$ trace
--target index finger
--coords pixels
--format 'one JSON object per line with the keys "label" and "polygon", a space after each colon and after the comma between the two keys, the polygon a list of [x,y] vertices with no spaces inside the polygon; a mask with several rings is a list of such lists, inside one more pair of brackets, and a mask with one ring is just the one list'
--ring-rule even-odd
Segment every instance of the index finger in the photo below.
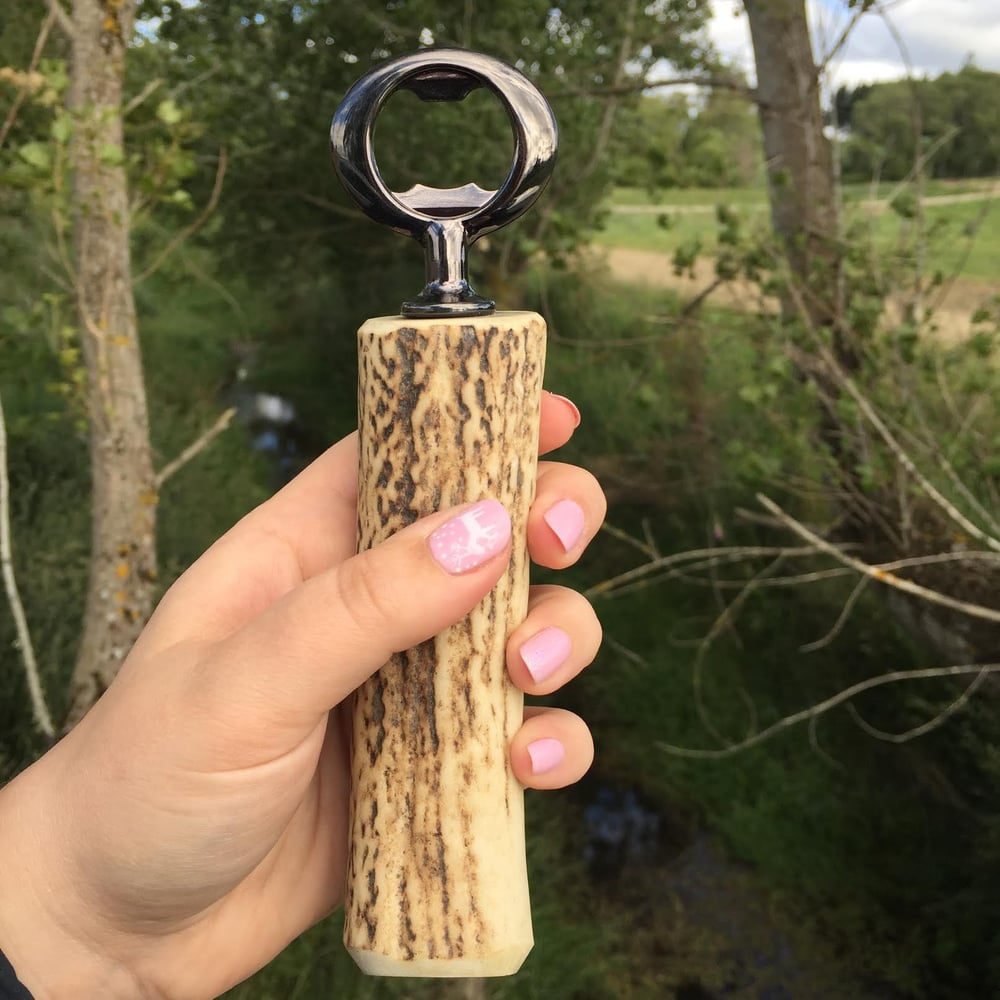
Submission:
{"label": "index finger", "polygon": [[[270,530],[293,542],[301,554],[301,560],[306,578],[353,554],[355,550],[344,551],[343,543],[337,542],[331,550],[321,541],[333,534],[343,534],[343,524],[349,525],[351,537],[349,547],[354,545],[357,495],[358,435],[354,432],[323,454],[286,486],[250,516],[259,524],[264,521]],[[569,399],[547,391],[542,393],[539,441],[539,455],[544,454],[566,444],[580,422],[580,412]]]}
{"label": "index finger", "polygon": [[[158,626],[171,617],[169,610],[183,608],[186,623],[206,636],[226,634],[271,604],[290,589],[354,555],[356,547],[358,436],[355,431],[331,447],[281,490],[246,516],[209,549],[177,582],[162,602],[166,606],[157,617]],[[570,400],[546,391],[541,398],[539,453],[543,454],[567,443],[580,421],[579,411]]]}

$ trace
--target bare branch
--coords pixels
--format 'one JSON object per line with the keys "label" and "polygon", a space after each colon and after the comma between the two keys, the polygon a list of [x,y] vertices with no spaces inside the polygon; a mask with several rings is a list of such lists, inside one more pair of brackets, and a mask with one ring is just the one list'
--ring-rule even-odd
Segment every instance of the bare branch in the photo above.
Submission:
{"label": "bare branch", "polygon": [[903,179],[899,181],[886,198],[884,203],[891,206],[895,200],[915,179],[923,174],[923,170],[937,152],[941,148],[957,136],[960,130],[957,126],[953,126],[934,141],[927,149],[920,152],[912,168]]}
{"label": "bare branch", "polygon": [[891,672],[855,684],[827,699],[799,712],[787,716],[770,726],[738,743],[718,749],[700,749],[686,748],[660,742],[657,746],[675,756],[698,759],[721,759],[730,757],[760,744],[782,731],[826,713],[866,691],[891,684],[910,681],[978,674],[991,674],[1000,671],[1000,663],[955,666]]}
{"label": "bare branch", "polygon": [[[708,710],[705,703],[703,686],[705,661],[711,645],[726,627],[731,627],[738,612],[761,583],[778,570],[784,561],[784,555],[779,554],[766,566],[751,578],[731,602],[718,615],[709,632],[699,643],[692,675],[692,683],[696,708],[699,718],[706,730],[722,742],[726,742],[708,717]],[[741,687],[739,693],[747,708],[750,719],[749,731],[753,732],[756,727],[756,707],[748,692]]]}
{"label": "bare branch", "polygon": [[210,197],[199,216],[188,226],[176,234],[165,246],[150,265],[133,280],[133,288],[150,277],[164,264],[174,251],[191,237],[204,225],[216,207],[221,193],[228,160],[226,148],[220,149],[215,179]]}
{"label": "bare branch", "polygon": [[[577,183],[590,176],[603,161],[608,144],[612,136],[615,121],[619,107],[619,102],[616,96],[609,94],[603,110],[602,118],[592,142],[590,156],[584,165],[575,174],[571,180]],[[624,20],[612,84],[612,88],[621,86],[626,79],[628,62],[632,55],[633,38],[638,5],[638,0],[626,0]]]}
{"label": "bare branch", "polygon": [[[639,583],[652,583],[675,579],[702,586],[714,586],[724,589],[740,589],[746,585],[746,579],[701,578],[693,574],[703,569],[740,561],[738,557],[731,556],[712,560],[705,560],[670,571]],[[950,562],[986,561],[991,562],[1000,562],[1000,554],[974,550],[961,552],[948,552],[908,558],[877,564],[875,569],[886,570]],[[838,578],[855,573],[851,567],[844,566],[810,572],[770,578],[760,583],[761,588],[789,587]],[[614,589],[615,596],[638,588],[638,583]],[[810,554],[810,550],[803,550],[804,555]]]}
{"label": "bare branch", "polygon": [[2,400],[0,398],[0,561],[6,594],[14,619],[18,642],[26,677],[35,725],[42,734],[49,738],[54,738],[56,730],[48,710],[29,629],[20,596],[13,564],[9,511],[9,489],[6,428]]}
{"label": "bare branch", "polygon": [[662,569],[685,562],[691,562],[704,559],[731,559],[735,560],[763,556],[806,556],[814,554],[814,548],[797,548],[770,546],[732,546],[724,547],[696,549],[661,557],[600,582],[586,591],[586,597],[591,598],[615,591],[625,584]]}
{"label": "bare branch", "polygon": [[306,191],[296,190],[280,193],[289,194],[339,217],[354,219],[360,218],[360,213],[358,209],[335,203]]}
{"label": "bare branch", "polygon": [[799,652],[812,652],[820,649],[830,644],[842,630],[848,620],[855,605],[863,593],[870,579],[866,576],[862,576],[856,583],[848,597],[838,617],[833,626],[826,635],[819,639],[799,646]]}
{"label": "bare branch", "polygon": [[72,19],[63,7],[60,0],[48,0],[48,7],[51,15],[58,26],[68,37],[72,37],[74,33],[74,28]]}
{"label": "bare branch", "polygon": [[[763,589],[794,587],[853,575],[853,570],[848,567],[834,567],[828,569],[769,578],[759,583],[758,588]],[[714,578],[704,578],[693,575],[695,571],[711,566],[711,560],[676,570],[655,579],[657,581],[676,578],[685,582],[705,587],[717,587],[721,589],[742,589],[746,584],[746,579],[733,580]],[[724,560],[718,560],[714,565],[721,565]]]}
{"label": "bare branch", "polygon": [[825,72],[829,65],[846,43],[849,36],[860,19],[869,9],[868,5],[861,4],[854,11],[850,19],[833,45],[823,56],[821,63],[817,67],[817,78]]}
{"label": "bare branch", "polygon": [[869,735],[877,739],[896,744],[901,744],[924,735],[941,726],[967,703],[985,680],[990,672],[984,669],[977,674],[963,692],[944,709],[931,719],[902,733],[894,734],[883,731],[865,721],[853,703],[848,703],[848,709],[856,723]]}
{"label": "bare branch", "polygon": [[600,528],[601,531],[620,541],[637,549],[652,560],[656,560],[660,556],[651,545],[648,539],[643,541],[616,527],[608,522],[604,522]]}
{"label": "bare branch", "polygon": [[625,646],[613,637],[606,635],[603,641],[610,648],[629,661],[638,666],[644,667],[648,665],[646,660],[639,654]]}
{"label": "bare branch", "polygon": [[862,413],[905,469],[920,485],[925,492],[949,518],[967,533],[994,550],[1000,552],[1000,540],[985,532],[972,522],[950,501],[939,490],[917,467],[912,458],[891,432],[872,404],[845,372],[819,337],[809,319],[809,312],[794,282],[790,282],[788,287],[801,317],[813,334],[816,352],[839,385],[854,399]]}
{"label": "bare branch", "polygon": [[898,576],[891,572],[867,563],[848,554],[811,531],[800,522],[790,516],[765,495],[757,493],[757,499],[766,509],[780,519],[796,535],[842,563],[869,577],[894,588],[932,603],[958,611],[968,616],[1000,623],[1000,611],[958,600]]}
{"label": "bare branch", "polygon": [[131,99],[122,109],[122,117],[126,117],[148,99],[164,82],[162,78],[157,78],[148,82],[140,92],[140,93]]}
{"label": "bare branch", "polygon": [[173,460],[165,466],[156,474],[155,483],[158,490],[170,478],[213,442],[220,435],[228,428],[236,412],[236,407],[230,407],[220,415],[216,422],[187,447]]}
{"label": "bare branch", "polygon": [[639,79],[626,83],[616,83],[609,86],[573,87],[553,91],[550,96],[554,99],[565,97],[583,97],[616,98],[668,87],[693,85],[708,88],[729,90],[744,94],[750,100],[756,100],[756,91],[743,81],[733,77],[713,77],[699,74],[656,79]]}
{"label": "bare branch", "polygon": [[32,89],[32,78],[35,73],[48,38],[49,33],[56,17],[55,12],[51,9],[42,24],[36,41],[28,69],[18,87],[18,91],[0,128],[0,147],[2,147],[18,115],[20,108],[28,94]]}

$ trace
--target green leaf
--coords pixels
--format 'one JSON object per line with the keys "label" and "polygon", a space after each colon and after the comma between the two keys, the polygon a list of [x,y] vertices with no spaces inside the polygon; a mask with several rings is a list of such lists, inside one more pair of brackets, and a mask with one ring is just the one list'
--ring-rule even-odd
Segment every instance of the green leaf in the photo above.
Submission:
{"label": "green leaf", "polygon": [[968,345],[971,351],[981,359],[988,359],[993,352],[995,344],[995,338],[993,333],[989,331],[978,331],[969,338]]}
{"label": "green leaf", "polygon": [[902,191],[894,198],[890,204],[890,209],[903,219],[912,219],[916,217],[919,207],[919,202],[917,197],[912,191]]}
{"label": "green leaf", "polygon": [[52,123],[50,132],[54,141],[61,145],[67,144],[72,136],[73,129],[73,125],[71,117],[63,111],[55,117]]}
{"label": "green leaf", "polygon": [[183,189],[177,189],[171,194],[167,200],[171,203],[186,209],[193,209],[193,202],[190,193]]}
{"label": "green leaf", "polygon": [[184,113],[172,98],[168,98],[159,103],[156,110],[156,117],[167,126],[177,125],[183,118]]}
{"label": "green leaf", "polygon": [[638,401],[647,406],[655,406],[660,403],[661,397],[656,388],[648,383],[644,383],[636,390],[635,397]]}
{"label": "green leaf", "polygon": [[30,165],[41,171],[48,171],[51,167],[51,153],[49,147],[46,143],[36,141],[27,143],[19,149],[19,157]]}
{"label": "green leaf", "polygon": [[0,312],[0,319],[4,326],[12,329],[21,334],[27,332],[30,327],[31,321],[30,315],[24,310],[16,306],[8,305],[3,308]]}
{"label": "green leaf", "polygon": [[125,161],[124,151],[120,145],[113,143],[106,143],[101,146],[99,150],[99,158],[102,163],[109,166],[121,166]]}

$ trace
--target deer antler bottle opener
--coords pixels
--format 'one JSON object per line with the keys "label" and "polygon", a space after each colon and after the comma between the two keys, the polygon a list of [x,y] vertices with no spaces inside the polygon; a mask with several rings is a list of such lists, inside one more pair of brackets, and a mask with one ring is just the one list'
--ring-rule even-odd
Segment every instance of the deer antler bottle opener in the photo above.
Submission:
{"label": "deer antler bottle opener", "polygon": [[[523,699],[508,678],[505,661],[507,636],[526,616],[528,595],[527,517],[535,486],[546,324],[535,312],[498,312],[472,289],[467,278],[467,245],[518,217],[536,200],[552,172],[557,144],[556,124],[547,102],[526,77],[497,59],[462,50],[428,49],[378,65],[351,87],[332,120],[331,145],[335,166],[348,191],[367,216],[425,245],[427,286],[395,316],[370,319],[359,329],[359,549],[369,548],[424,514],[489,497],[503,502],[513,521],[513,553],[506,576],[464,620],[422,645],[395,656],[357,692],[353,718],[351,832],[345,911],[345,945],[364,972],[388,976],[492,976],[516,973],[533,944],[525,859],[523,790],[510,770],[508,744],[521,724]],[[403,193],[389,190],[381,178],[372,145],[375,120],[390,95],[404,87],[426,101],[459,101],[479,86],[491,90],[508,112],[514,136],[514,158],[506,179],[497,191],[473,185],[444,190],[418,184]]]}

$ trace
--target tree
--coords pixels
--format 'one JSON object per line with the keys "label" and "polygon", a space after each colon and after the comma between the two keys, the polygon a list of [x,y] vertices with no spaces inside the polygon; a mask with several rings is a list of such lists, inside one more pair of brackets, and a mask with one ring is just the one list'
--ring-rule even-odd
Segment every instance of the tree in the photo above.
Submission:
{"label": "tree", "polygon": [[760,134],[753,107],[744,94],[720,87],[712,90],[695,102],[683,94],[643,96],[634,106],[625,108],[613,150],[616,180],[620,184],[650,189],[692,186],[715,188],[749,186],[757,181],[761,173]]}
{"label": "tree", "polygon": [[933,79],[907,79],[860,87],[853,91],[840,90],[837,97],[838,122],[849,131],[843,158],[844,178],[864,182],[874,177],[898,182],[910,175],[916,156],[934,150],[926,169],[929,176],[944,178],[986,177],[994,174],[1000,164],[1000,75],[967,64],[957,73],[944,73]]}
{"label": "tree", "polygon": [[[837,315],[836,293],[840,286],[836,187],[831,146],[825,135],[820,98],[819,75],[814,59],[804,0],[745,0],[757,72],[756,96],[763,140],[773,229],[780,242],[793,278],[801,287],[810,319],[819,326],[831,328]],[[784,303],[787,312],[794,308],[786,295]]]}
{"label": "tree", "polygon": [[[382,275],[391,268],[386,257],[413,256],[394,236],[383,239],[347,202],[327,162],[324,126],[348,86],[372,63],[427,45],[471,47],[503,59],[527,73],[552,102],[560,127],[560,165],[540,204],[519,223],[491,237],[489,251],[477,250],[480,271],[487,262],[491,273],[483,288],[511,303],[498,285],[511,285],[539,247],[558,257],[581,241],[594,225],[614,170],[608,152],[623,110],[636,101],[651,67],[664,58],[684,71],[699,66],[703,57],[696,41],[710,10],[705,0],[658,0],[654,3],[596,4],[583,0],[557,6],[540,1],[472,5],[461,0],[369,6],[331,0],[305,5],[279,0],[257,3],[253,16],[232,4],[154,5],[164,45],[148,45],[157,73],[188,89],[197,119],[206,123],[205,143],[224,141],[234,150],[227,188],[220,207],[226,223],[218,232],[220,249],[239,248],[239,259],[225,258],[238,270],[266,267],[269,281],[278,265],[290,278],[279,285],[296,291],[347,272],[338,248],[356,246],[350,298],[356,298],[359,270],[367,266]],[[379,162],[385,174],[410,170],[428,183],[460,172],[465,180],[506,173],[510,152],[509,127],[494,102],[434,108],[397,96],[387,106],[376,143]],[[240,88],[223,88],[210,82],[220,70],[241,80]],[[407,113],[393,113],[398,100]],[[190,87],[204,77],[207,85]]]}
{"label": "tree", "polygon": [[71,18],[62,11],[58,18],[69,34],[72,52],[69,103],[75,132],[71,146],[75,294],[86,373],[92,480],[92,539],[89,582],[79,654],[73,676],[68,726],[77,722],[109,684],[151,612],[157,571],[155,524],[157,493],[150,448],[146,397],[132,285],[128,193],[123,135],[122,99],[127,47],[132,34],[135,10],[133,2],[102,3],[97,0],[74,0]]}
{"label": "tree", "polygon": [[[992,515],[989,441],[995,432],[987,419],[981,437],[972,437],[961,469],[945,443],[965,421],[954,401],[966,393],[975,400],[988,382],[976,368],[992,351],[996,322],[988,310],[976,318],[983,327],[952,360],[957,383],[931,383],[934,344],[920,342],[932,332],[933,313],[924,296],[944,279],[926,279],[918,249],[905,288],[901,321],[886,308],[893,278],[882,273],[873,248],[842,238],[838,209],[837,179],[820,103],[820,72],[813,55],[804,0],[743,0],[752,35],[758,81],[757,96],[768,171],[768,193],[779,260],[776,269],[789,355],[799,378],[813,386],[820,405],[818,435],[830,460],[825,488],[838,525],[838,541],[858,544],[871,563],[914,559],[913,580],[947,596],[928,609],[914,590],[887,591],[888,604],[915,634],[950,658],[992,660],[997,649],[995,598],[988,584],[997,577],[990,562],[970,573],[964,563],[1000,552],[996,518]],[[954,557],[955,538],[983,547],[973,555]],[[849,27],[874,5],[866,0],[848,0],[854,11]],[[915,149],[911,175],[922,176],[923,150]],[[928,560],[952,565],[951,570],[930,568]],[[860,107],[854,107],[852,121],[857,124]]]}
{"label": "tree", "polygon": [[683,140],[681,149],[686,168],[685,183],[693,186],[724,187],[750,186],[760,179],[762,162],[760,129],[755,119],[753,106],[747,99],[746,94],[723,88],[713,88],[708,93],[695,116],[691,118]]}

